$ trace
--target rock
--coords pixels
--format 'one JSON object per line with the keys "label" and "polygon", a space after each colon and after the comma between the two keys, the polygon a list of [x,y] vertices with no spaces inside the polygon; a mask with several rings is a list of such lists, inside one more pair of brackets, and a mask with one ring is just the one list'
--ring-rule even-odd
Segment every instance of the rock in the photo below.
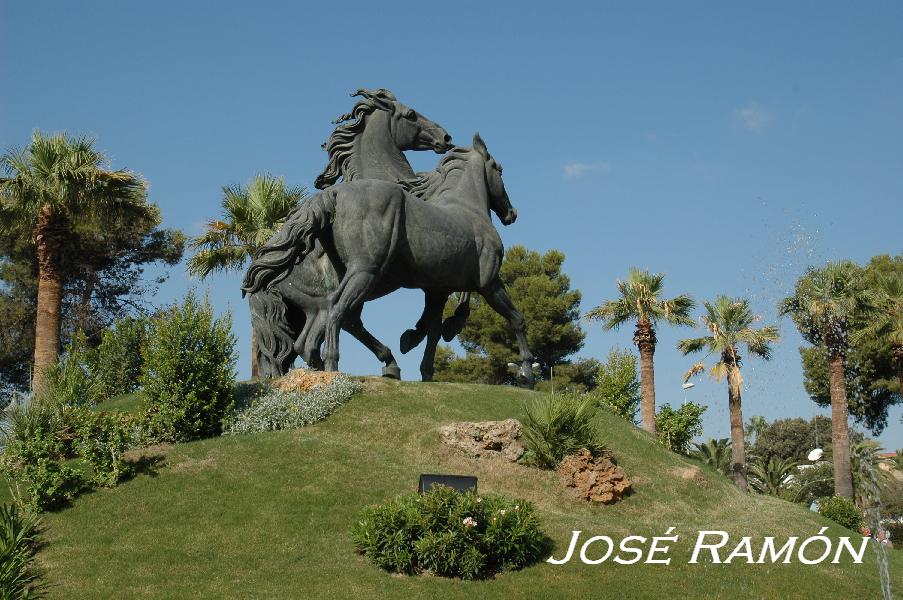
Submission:
{"label": "rock", "polygon": [[627,478],[622,468],[618,466],[610,455],[604,455],[594,459],[588,449],[581,449],[575,454],[565,457],[559,467],[558,471],[562,485],[571,490],[581,499],[605,504],[609,504],[619,500],[630,491],[632,484]]}
{"label": "rock", "polygon": [[516,461],[522,456],[525,450],[519,440],[522,434],[522,425],[515,418],[502,421],[470,422],[458,422],[443,426],[439,430],[441,441],[463,452],[469,457],[476,458],[495,457],[499,456],[509,461]]}
{"label": "rock", "polygon": [[691,465],[686,467],[676,467],[669,472],[674,475],[684,480],[691,481],[700,486],[705,487],[708,483],[705,477],[699,468],[696,466]]}

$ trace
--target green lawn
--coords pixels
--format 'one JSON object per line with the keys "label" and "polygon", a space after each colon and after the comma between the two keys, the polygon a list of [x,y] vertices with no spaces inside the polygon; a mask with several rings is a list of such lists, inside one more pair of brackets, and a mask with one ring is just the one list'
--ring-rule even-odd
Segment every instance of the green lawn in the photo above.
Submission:
{"label": "green lawn", "polygon": [[[518,417],[529,392],[506,387],[409,383],[370,379],[367,388],[323,423],[302,430],[222,438],[146,450],[145,472],[114,489],[97,491],[78,498],[72,507],[45,516],[48,543],[38,555],[54,598],[449,598],[820,598],[880,598],[874,551],[867,551],[865,564],[783,565],[688,565],[689,552],[699,529],[726,529],[736,543],[742,535],[808,538],[829,522],[799,506],[766,497],[740,495],[721,475],[704,468],[705,482],[684,480],[675,471],[692,463],[663,449],[642,431],[607,413],[599,419],[604,439],[635,483],[635,493],[615,506],[592,507],[572,499],[559,487],[556,475],[509,463],[466,459],[439,445],[436,427],[452,421]],[[349,531],[361,507],[414,489],[422,472],[477,474],[480,490],[524,497],[535,503],[545,532],[556,542],[559,557],[575,529],[594,535],[661,535],[672,525],[680,536],[670,565],[584,565],[576,561],[559,567],[543,563],[487,581],[467,582],[431,577],[403,577],[378,571],[354,552]],[[896,590],[903,590],[903,552],[893,551],[891,565]],[[832,525],[832,538],[850,533]]]}

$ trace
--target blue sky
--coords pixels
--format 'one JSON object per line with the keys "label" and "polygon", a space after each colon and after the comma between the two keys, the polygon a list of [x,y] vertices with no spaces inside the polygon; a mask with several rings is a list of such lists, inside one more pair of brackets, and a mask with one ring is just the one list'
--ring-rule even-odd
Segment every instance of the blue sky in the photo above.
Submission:
{"label": "blue sky", "polygon": [[[477,129],[505,168],[505,183],[520,218],[501,233],[505,243],[566,252],[565,270],[583,293],[584,312],[615,293],[615,281],[633,265],[667,273],[666,291],[708,299],[719,293],[748,296],[766,322],[776,321],[774,305],[808,264],[844,257],[863,262],[876,253],[901,253],[903,224],[903,7],[900,3],[758,2],[605,3],[401,2],[284,3],[270,2],[4,2],[0,2],[0,147],[24,145],[34,129],[91,134],[117,167],[132,168],[146,177],[167,224],[193,234],[219,211],[221,185],[245,181],[265,170],[309,186],[326,162],[320,146],[332,129],[330,121],[351,107],[349,93],[360,87],[383,87],[443,126],[463,145]],[[803,390],[797,349],[801,342],[790,322],[778,322],[785,337],[770,363],[746,361],[744,415],[811,417],[817,410]],[[366,306],[364,321],[377,336],[396,348],[399,333],[412,324],[421,307],[421,293],[405,291]],[[249,317],[235,275],[214,276],[205,285],[219,310],[232,309],[242,354],[239,375],[248,375]],[[680,376],[691,362],[674,351],[675,341],[691,331],[661,330],[656,375],[659,402],[681,403]],[[724,438],[728,430],[725,385],[703,380],[686,397],[709,405],[704,434]],[[352,373],[377,373],[380,365],[361,345],[343,335],[341,368]],[[631,330],[607,334],[592,324],[581,356],[603,357],[612,346],[629,347]],[[173,270],[156,301],[170,302],[194,284],[181,266]],[[902,409],[896,407],[881,441],[891,449],[903,446]],[[418,376],[416,351],[400,360],[405,379]],[[432,169],[438,157],[433,154],[410,155],[416,170]]]}

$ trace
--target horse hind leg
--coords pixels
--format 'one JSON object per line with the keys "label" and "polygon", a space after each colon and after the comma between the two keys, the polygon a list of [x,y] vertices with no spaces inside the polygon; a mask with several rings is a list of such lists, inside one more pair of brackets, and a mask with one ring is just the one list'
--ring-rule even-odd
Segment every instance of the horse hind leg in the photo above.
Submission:
{"label": "horse hind leg", "polygon": [[370,350],[384,365],[382,370],[383,376],[396,379],[400,379],[400,369],[390,349],[382,343],[365,328],[361,319],[361,312],[363,304],[349,315],[343,327],[343,328]]}
{"label": "horse hind leg", "polygon": [[340,291],[329,311],[326,324],[324,349],[323,356],[325,371],[338,371],[339,355],[339,332],[341,325],[345,322],[349,312],[354,311],[361,307],[366,297],[375,285],[377,277],[374,273],[362,270],[353,271],[349,269],[339,287]]}
{"label": "horse hind leg", "polygon": [[420,366],[422,381],[427,382],[432,381],[435,369],[435,353],[442,331],[442,313],[449,295],[448,293],[428,292],[426,296],[426,305],[424,313],[424,317],[428,325],[427,340],[422,361]]}

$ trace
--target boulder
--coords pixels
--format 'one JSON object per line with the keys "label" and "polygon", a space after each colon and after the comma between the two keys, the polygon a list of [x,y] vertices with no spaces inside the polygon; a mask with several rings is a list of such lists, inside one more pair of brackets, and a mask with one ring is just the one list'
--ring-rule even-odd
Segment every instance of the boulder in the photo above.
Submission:
{"label": "boulder", "polygon": [[610,504],[620,499],[630,491],[632,484],[627,478],[622,468],[616,464],[613,458],[606,454],[594,459],[588,449],[581,449],[577,453],[565,457],[560,464],[558,471],[562,485],[570,490],[581,499],[604,504]]}
{"label": "boulder", "polygon": [[459,450],[468,456],[474,458],[501,457],[512,462],[518,460],[523,454],[525,450],[520,440],[522,433],[522,424],[513,418],[502,421],[470,422],[458,422],[443,426],[439,430],[440,438],[442,442]]}

